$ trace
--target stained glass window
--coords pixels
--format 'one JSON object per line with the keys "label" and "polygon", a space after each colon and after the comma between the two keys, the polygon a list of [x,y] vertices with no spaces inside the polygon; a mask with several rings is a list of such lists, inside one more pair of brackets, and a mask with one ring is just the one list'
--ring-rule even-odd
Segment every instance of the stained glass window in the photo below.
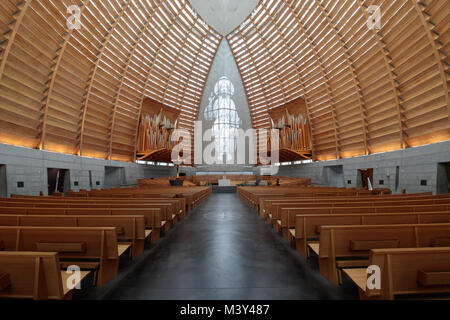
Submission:
{"label": "stained glass window", "polygon": [[207,108],[205,109],[204,116],[206,120],[213,121],[212,130],[212,135],[215,140],[216,158],[220,164],[224,158],[224,156],[227,162],[232,160],[237,147],[236,138],[237,140],[237,132],[241,125],[241,121],[237,112],[233,98],[235,91],[233,84],[228,78],[224,76],[219,79],[215,85],[214,90],[211,94]]}

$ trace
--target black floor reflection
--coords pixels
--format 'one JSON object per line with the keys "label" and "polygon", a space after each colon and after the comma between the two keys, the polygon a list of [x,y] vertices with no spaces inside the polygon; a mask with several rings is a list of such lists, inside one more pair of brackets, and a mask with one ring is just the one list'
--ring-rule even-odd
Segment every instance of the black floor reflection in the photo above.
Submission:
{"label": "black floor reflection", "polygon": [[304,259],[266,223],[236,194],[213,194],[193,211],[181,222],[157,243],[148,247],[143,255],[134,261],[122,259],[118,277],[102,288],[87,288],[75,294],[74,299],[139,299],[162,300],[210,300],[214,299],[263,300],[332,299],[358,299],[357,291],[352,284],[344,280],[344,285],[340,287],[332,286],[318,271],[316,261]]}

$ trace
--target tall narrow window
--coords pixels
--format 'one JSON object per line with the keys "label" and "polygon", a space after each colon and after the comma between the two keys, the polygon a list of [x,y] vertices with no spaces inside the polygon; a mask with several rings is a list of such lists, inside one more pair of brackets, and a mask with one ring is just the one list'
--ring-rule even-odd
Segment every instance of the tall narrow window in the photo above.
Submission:
{"label": "tall narrow window", "polygon": [[237,112],[233,98],[235,91],[233,84],[228,78],[224,76],[219,79],[215,85],[214,90],[209,99],[209,103],[204,113],[205,120],[214,121],[212,128],[212,135],[215,141],[216,158],[220,164],[225,158],[225,161],[232,161],[234,158],[234,153],[237,148],[237,132],[241,125],[241,121]]}

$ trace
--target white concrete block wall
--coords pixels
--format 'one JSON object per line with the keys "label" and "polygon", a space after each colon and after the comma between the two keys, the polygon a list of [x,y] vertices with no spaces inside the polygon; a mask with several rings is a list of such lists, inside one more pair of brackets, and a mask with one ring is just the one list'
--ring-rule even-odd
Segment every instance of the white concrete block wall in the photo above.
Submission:
{"label": "white concrete block wall", "polygon": [[[180,169],[180,173],[184,173],[187,176],[195,176],[197,172],[197,169],[194,167],[181,167]],[[176,173],[176,168],[175,170],[175,175]]]}
{"label": "white concrete block wall", "polygon": [[[450,162],[450,141],[440,143],[403,150],[361,157],[321,162],[316,162],[308,164],[287,166],[281,166],[279,172],[280,176],[311,177],[314,185],[328,185],[325,167],[329,166],[342,165],[344,177],[345,186],[350,187],[360,187],[357,185],[358,177],[358,169],[374,168],[374,179],[373,184],[375,188],[380,188],[384,187],[389,188],[395,193],[400,193],[404,188],[408,193],[427,192],[437,193],[438,175],[438,163]],[[397,189],[395,188],[396,174],[396,167],[399,166],[399,184]],[[421,186],[421,180],[427,180],[427,186]],[[379,184],[380,180],[384,180],[384,185]],[[351,184],[348,184],[348,180],[351,180]]]}
{"label": "white concrete block wall", "polygon": [[[96,189],[100,189],[104,187],[105,177],[105,166],[120,167],[124,168],[125,179],[124,184],[132,186],[137,184],[137,179],[143,178],[173,176],[177,171],[172,167],[148,166],[127,162],[111,161],[67,155],[0,144],[0,164],[6,166],[6,174],[7,190],[8,194],[39,195],[40,191],[47,195],[47,168],[51,168],[68,169],[70,173],[70,179],[71,189],[77,191],[81,189],[91,189],[90,185],[89,172],[91,172],[92,188]],[[24,182],[24,188],[19,188],[17,182]],[[75,186],[75,182],[78,182],[78,186]]]}
{"label": "white concrete block wall", "polygon": [[145,166],[145,168],[143,168],[143,175],[139,176],[141,177],[148,178],[169,177],[175,177],[177,173],[176,168],[174,167],[167,167],[149,166]]}
{"label": "white concrete block wall", "polygon": [[[438,183],[442,184],[442,181],[438,181],[438,163],[450,162],[450,141],[431,145],[369,156],[297,165],[279,167],[278,175],[311,178],[314,185],[328,185],[327,166],[343,165],[344,185],[348,187],[357,187],[358,169],[374,168],[374,187],[388,187],[395,193],[399,193],[404,188],[408,193],[423,192],[431,192],[436,193]],[[176,175],[176,167],[150,166],[131,163],[79,157],[23,148],[0,144],[0,164],[6,166],[7,193],[37,195],[42,191],[47,194],[47,168],[70,169],[70,181],[72,190],[90,189],[89,176],[89,170],[91,173],[93,188],[103,188],[105,179],[105,166],[123,167],[125,174],[125,184],[134,186],[139,178],[163,177]],[[399,169],[399,185],[395,190],[396,172],[397,165]],[[188,175],[195,175],[196,168],[188,169],[184,169]],[[17,182],[24,182],[24,188],[18,188]],[[421,180],[427,180],[427,186],[420,185]],[[384,180],[384,185],[379,185],[379,180]],[[258,170],[254,168],[254,173],[258,175]],[[78,186],[73,185],[78,180]],[[347,184],[350,179],[352,184]],[[98,180],[99,185],[95,185]],[[389,178],[387,174],[389,170]]]}

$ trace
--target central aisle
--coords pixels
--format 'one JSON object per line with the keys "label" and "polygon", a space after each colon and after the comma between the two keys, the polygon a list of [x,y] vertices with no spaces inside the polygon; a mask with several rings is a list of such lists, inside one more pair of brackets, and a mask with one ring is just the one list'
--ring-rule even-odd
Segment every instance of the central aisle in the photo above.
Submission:
{"label": "central aisle", "polygon": [[193,299],[236,299],[240,300],[251,299],[332,299],[355,298],[352,289],[349,294],[345,294],[342,288],[336,288],[326,281],[319,273],[314,263],[308,262],[299,255],[266,223],[236,194],[213,194],[195,209],[152,248],[146,251],[142,258],[133,263],[119,282],[115,284],[103,298],[110,299],[168,299],[172,300]]}

